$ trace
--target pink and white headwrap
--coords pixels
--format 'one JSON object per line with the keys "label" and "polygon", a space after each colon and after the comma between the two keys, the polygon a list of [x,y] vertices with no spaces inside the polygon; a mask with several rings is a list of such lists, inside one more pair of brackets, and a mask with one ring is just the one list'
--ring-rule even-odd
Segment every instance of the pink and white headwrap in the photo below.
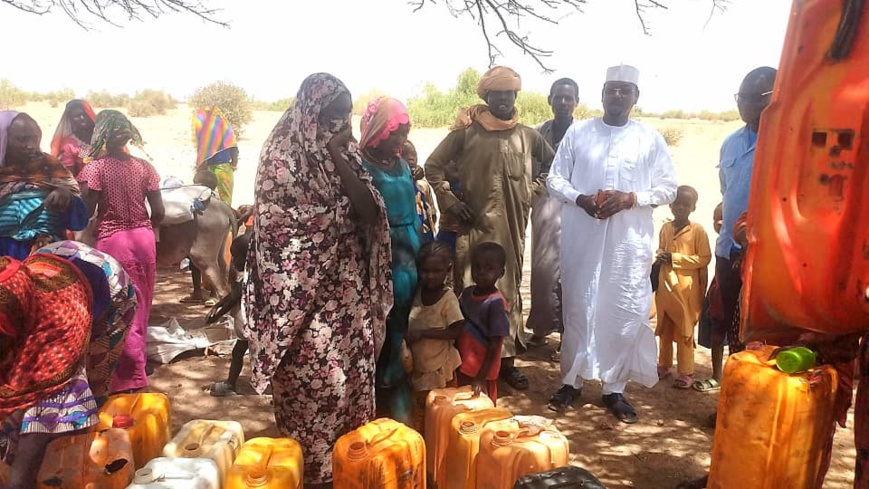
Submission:
{"label": "pink and white headwrap", "polygon": [[361,130],[360,147],[365,148],[373,148],[389,137],[390,133],[396,130],[403,124],[410,124],[410,119],[406,108],[402,102],[393,98],[383,97],[370,103],[362,117],[360,126]]}

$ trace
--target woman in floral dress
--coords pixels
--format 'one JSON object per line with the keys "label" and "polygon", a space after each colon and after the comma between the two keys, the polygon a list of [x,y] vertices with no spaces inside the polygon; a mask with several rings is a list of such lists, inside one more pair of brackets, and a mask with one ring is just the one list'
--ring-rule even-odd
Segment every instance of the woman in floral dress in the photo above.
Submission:
{"label": "woman in floral dress", "polygon": [[246,328],[252,353],[252,384],[262,394],[271,382],[276,421],[280,432],[301,442],[305,455],[305,487],[329,487],[332,477],[331,451],[338,437],[372,420],[375,414],[374,382],[376,357],[383,343],[386,316],[392,305],[389,231],[384,203],[364,168],[350,128],[351,96],[342,82],[329,74],[310,75],[303,83],[293,106],[283,115],[264,146],[256,178],[255,224],[247,261],[249,277],[246,293],[248,320]]}

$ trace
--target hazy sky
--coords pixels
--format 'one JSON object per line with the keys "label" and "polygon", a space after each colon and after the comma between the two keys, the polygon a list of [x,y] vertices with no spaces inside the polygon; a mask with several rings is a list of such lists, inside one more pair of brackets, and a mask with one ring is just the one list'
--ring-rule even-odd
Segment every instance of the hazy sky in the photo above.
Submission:
{"label": "hazy sky", "polygon": [[[459,72],[468,67],[486,70],[488,62],[486,46],[473,20],[452,18],[440,1],[416,13],[406,0],[204,0],[222,10],[217,17],[230,23],[229,29],[208,24],[191,15],[177,14],[154,20],[123,22],[122,28],[94,22],[95,30],[85,31],[66,18],[62,12],[40,17],[0,4],[0,30],[8,44],[0,58],[0,78],[8,78],[24,89],[40,91],[71,87],[81,96],[91,89],[131,93],[144,88],[163,89],[182,99],[196,88],[216,80],[226,80],[242,86],[257,98],[269,101],[294,95],[304,76],[316,71],[328,71],[343,79],[354,94],[377,88],[400,98],[413,97],[427,80],[445,89],[453,84]],[[497,62],[513,67],[523,76],[525,88],[545,92],[556,77],[569,76],[579,81],[581,101],[598,108],[605,67],[623,62],[640,67],[641,108],[657,111],[674,108],[729,110],[742,77],[752,68],[763,65],[777,66],[791,5],[790,0],[732,0],[728,10],[709,19],[710,0],[670,0],[668,11],[649,11],[647,18],[652,35],[644,35],[633,9],[634,0],[589,0],[584,12],[568,15],[556,26],[523,19],[519,29],[530,34],[534,43],[556,51],[546,62],[556,71],[548,76],[530,59],[498,37],[504,55]]]}

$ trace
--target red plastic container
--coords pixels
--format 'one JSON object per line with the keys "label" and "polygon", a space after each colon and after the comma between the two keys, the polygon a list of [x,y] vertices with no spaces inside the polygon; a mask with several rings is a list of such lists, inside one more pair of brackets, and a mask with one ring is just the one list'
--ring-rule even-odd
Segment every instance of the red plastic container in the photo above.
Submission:
{"label": "red plastic container", "polygon": [[754,165],[747,228],[749,244],[745,260],[741,335],[744,340],[786,341],[801,329],[840,334],[869,330],[869,4],[860,11],[847,11],[860,3],[853,0],[802,0],[794,2],[772,101],[762,117]]}

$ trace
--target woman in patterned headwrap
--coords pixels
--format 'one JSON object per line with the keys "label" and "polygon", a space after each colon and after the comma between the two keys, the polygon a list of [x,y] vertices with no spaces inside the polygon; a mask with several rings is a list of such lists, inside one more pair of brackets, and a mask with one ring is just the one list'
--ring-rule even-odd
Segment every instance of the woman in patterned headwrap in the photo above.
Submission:
{"label": "woman in patterned headwrap", "polygon": [[384,198],[391,240],[394,305],[387,320],[386,337],[383,349],[377,363],[377,398],[378,416],[388,417],[407,424],[411,423],[411,391],[409,382],[401,361],[401,345],[407,332],[409,315],[417,285],[418,278],[416,260],[421,244],[421,222],[417,213],[416,189],[409,164],[400,154],[410,128],[410,119],[406,108],[400,101],[390,98],[382,98],[370,103],[361,120],[361,134],[360,145],[364,168],[371,174],[374,185]]}
{"label": "woman in patterned headwrap", "polygon": [[51,142],[51,155],[59,160],[74,175],[78,175],[86,161],[89,161],[90,144],[95,126],[95,114],[90,104],[84,100],[77,99],[68,102]]}
{"label": "woman in patterned headwrap", "polygon": [[239,154],[236,136],[229,121],[217,107],[195,109],[193,116],[193,128],[194,138],[197,148],[196,171],[207,170],[215,174],[218,182],[217,191],[220,199],[231,206],[234,181],[234,173],[237,167]]}
{"label": "woman in patterned headwrap", "polygon": [[264,146],[257,174],[254,229],[247,259],[249,278],[245,295],[248,315],[246,330],[252,353],[252,385],[262,394],[271,382],[276,421],[280,432],[301,442],[305,455],[305,487],[329,487],[332,477],[331,453],[334,443],[342,435],[372,420],[375,415],[375,360],[383,341],[386,316],[393,304],[389,267],[391,256],[386,209],[382,199],[364,168],[349,126],[353,100],[342,82],[327,73],[311,74],[302,84],[295,102],[280,119]]}
{"label": "woman in patterned headwrap", "polygon": [[41,151],[40,146],[42,133],[38,125],[28,114],[11,111],[0,111],[0,256],[10,256],[20,260],[28,256],[32,250],[46,243],[63,239],[67,229],[80,230],[86,226],[88,217],[86,207],[80,196],[80,189],[72,174],[53,157]]}
{"label": "woman in patterned headwrap", "polygon": [[[138,292],[138,307],[133,324],[129,332],[112,386],[112,391],[133,391],[147,386],[145,340],[156,279],[156,243],[153,229],[158,226],[164,215],[163,203],[159,189],[160,178],[153,166],[145,160],[131,156],[125,149],[127,142],[142,146],[142,139],[138,131],[122,113],[112,110],[98,113],[90,155],[95,159],[78,175],[85,192],[85,199],[91,214],[99,203],[96,248],[118,260],[131,279]],[[145,205],[146,199],[151,206],[150,218]]]}

